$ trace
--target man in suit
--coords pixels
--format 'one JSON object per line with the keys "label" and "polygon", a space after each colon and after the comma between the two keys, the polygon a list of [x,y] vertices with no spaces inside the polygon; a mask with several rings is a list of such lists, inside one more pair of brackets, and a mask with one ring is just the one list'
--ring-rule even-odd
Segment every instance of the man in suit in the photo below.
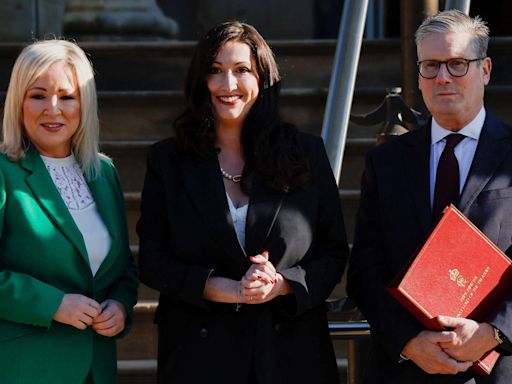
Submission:
{"label": "man in suit", "polygon": [[[512,129],[494,118],[484,107],[484,90],[490,79],[492,64],[487,54],[488,28],[480,18],[472,18],[456,10],[442,12],[425,20],[416,33],[420,91],[433,118],[426,125],[368,152],[361,188],[361,200],[352,255],[349,268],[347,291],[370,322],[372,330],[372,342],[365,383],[506,383],[512,376],[512,358],[508,357],[512,335],[512,299],[506,299],[483,323],[461,318],[440,317],[440,323],[449,331],[437,332],[427,330],[399,303],[388,294],[385,288],[414,255],[431,230],[446,204],[453,203],[502,250],[512,252]],[[473,362],[494,348],[503,354],[489,376],[476,376],[470,368]]]}

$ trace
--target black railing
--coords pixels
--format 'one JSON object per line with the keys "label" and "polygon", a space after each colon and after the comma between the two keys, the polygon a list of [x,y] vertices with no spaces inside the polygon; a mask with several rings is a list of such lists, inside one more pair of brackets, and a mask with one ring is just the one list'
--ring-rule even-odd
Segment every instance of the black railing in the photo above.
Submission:
{"label": "black railing", "polygon": [[371,333],[369,324],[365,321],[329,321],[329,328],[330,334],[333,339],[340,340],[348,340],[361,339],[369,338]]}
{"label": "black railing", "polygon": [[332,340],[346,340],[347,344],[347,384],[356,384],[360,383],[363,360],[367,352],[369,339],[371,333],[369,324],[365,321],[329,321],[329,329]]}
{"label": "black railing", "polygon": [[330,313],[328,314],[330,336],[334,340],[341,340],[346,341],[347,361],[347,371],[346,384],[358,384],[362,382],[363,366],[368,352],[370,340],[371,330],[369,325],[355,305],[353,301],[346,297],[338,299],[330,299],[325,302]]}

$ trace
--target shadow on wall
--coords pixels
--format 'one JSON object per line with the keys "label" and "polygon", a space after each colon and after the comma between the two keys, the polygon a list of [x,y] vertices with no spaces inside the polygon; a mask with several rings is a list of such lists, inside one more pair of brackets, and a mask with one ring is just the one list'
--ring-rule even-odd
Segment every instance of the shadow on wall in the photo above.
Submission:
{"label": "shadow on wall", "polygon": [[28,42],[35,38],[42,38],[48,35],[62,36],[62,22],[66,6],[67,0],[2,0],[0,3],[0,42],[14,42],[19,41],[24,42]]}
{"label": "shadow on wall", "polygon": [[1,0],[0,5],[0,42],[29,42],[34,39],[40,39],[51,36],[71,38],[79,41],[114,41],[167,40],[175,38],[178,32],[178,24],[172,19],[164,16],[154,0]]}
{"label": "shadow on wall", "polygon": [[183,40],[196,40],[214,25],[224,21],[236,19],[247,22],[255,26],[266,39],[290,39],[337,38],[337,34],[343,1],[337,0],[295,0],[291,3],[283,0],[218,0],[214,2],[207,0],[184,1],[180,0],[157,0],[157,3],[166,15],[178,21],[180,28],[178,39]]}

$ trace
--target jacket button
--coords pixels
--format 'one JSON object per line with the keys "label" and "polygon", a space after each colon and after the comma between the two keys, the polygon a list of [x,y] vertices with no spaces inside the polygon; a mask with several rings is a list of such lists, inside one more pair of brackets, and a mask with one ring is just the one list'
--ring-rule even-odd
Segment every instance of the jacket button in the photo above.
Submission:
{"label": "jacket button", "polygon": [[205,328],[201,328],[199,334],[201,338],[206,338],[208,335],[208,330]]}

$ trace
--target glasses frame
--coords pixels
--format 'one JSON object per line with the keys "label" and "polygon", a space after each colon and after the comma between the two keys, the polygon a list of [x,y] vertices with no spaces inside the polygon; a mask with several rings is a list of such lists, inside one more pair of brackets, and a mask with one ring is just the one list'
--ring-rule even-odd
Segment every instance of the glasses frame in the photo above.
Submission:
{"label": "glasses frame", "polygon": [[[456,58],[452,58],[448,60],[443,61],[435,60],[428,59],[428,60],[417,61],[417,65],[419,74],[422,77],[426,79],[433,79],[437,77],[441,68],[441,65],[444,64],[449,74],[453,77],[463,77],[468,74],[470,63],[472,62],[479,61],[485,59],[487,56],[483,57],[474,59]],[[456,75],[451,72],[448,63],[454,60],[461,60],[466,62],[467,64],[466,72],[464,74],[460,75]],[[424,76],[421,72],[420,67],[423,62],[435,62],[439,64],[437,71],[435,75],[431,77]]]}

